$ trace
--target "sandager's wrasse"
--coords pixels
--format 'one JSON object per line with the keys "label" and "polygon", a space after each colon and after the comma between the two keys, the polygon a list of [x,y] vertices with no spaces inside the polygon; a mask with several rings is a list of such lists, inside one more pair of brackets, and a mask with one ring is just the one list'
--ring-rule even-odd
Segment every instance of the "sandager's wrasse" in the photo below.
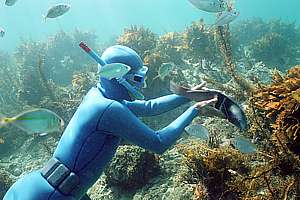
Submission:
{"label": "sandager's wrasse", "polygon": [[46,22],[47,17],[48,18],[56,18],[63,15],[64,14],[70,10],[71,6],[68,4],[57,4],[55,5],[48,10],[46,15],[43,16]]}
{"label": "sandager's wrasse", "polygon": [[173,82],[171,82],[170,85],[170,90],[174,93],[185,97],[193,101],[199,102],[202,101],[211,99],[217,96],[218,100],[214,108],[222,112],[226,118],[230,122],[239,128],[243,131],[247,129],[248,128],[246,115],[239,105],[232,99],[224,94],[220,91],[211,89],[203,88],[203,87],[199,90],[194,90],[193,88],[189,88],[177,85]]}
{"label": "sandager's wrasse", "polygon": [[0,120],[0,127],[2,127],[11,124],[19,128],[29,134],[33,134],[37,133],[41,135],[44,135],[53,132],[60,132],[63,130],[64,126],[64,122],[62,118],[52,111],[51,111],[47,109],[40,108],[36,108],[38,109],[34,109],[27,111],[23,112],[19,114],[14,117],[2,117]]}

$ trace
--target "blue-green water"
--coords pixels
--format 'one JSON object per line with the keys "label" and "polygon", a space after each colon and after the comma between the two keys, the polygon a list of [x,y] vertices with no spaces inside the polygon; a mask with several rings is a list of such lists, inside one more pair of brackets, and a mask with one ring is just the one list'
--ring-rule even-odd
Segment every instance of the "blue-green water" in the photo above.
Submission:
{"label": "blue-green water", "polygon": [[[47,38],[60,30],[67,31],[72,31],[76,28],[89,31],[95,31],[101,40],[100,42],[104,42],[119,35],[125,27],[132,25],[143,25],[158,34],[171,31],[181,31],[193,21],[203,17],[207,23],[213,23],[214,15],[201,11],[194,7],[186,0],[68,0],[70,1],[62,0],[18,0],[14,6],[10,7],[4,5],[4,0],[2,0],[0,7],[0,26],[6,30],[6,36],[0,39],[0,50],[11,52],[19,43],[21,38],[37,40],[42,40]],[[300,0],[236,0],[235,6],[241,13],[239,17],[236,21],[256,17],[260,17],[264,19],[280,19],[284,21],[300,23]],[[50,19],[45,24],[42,15],[46,13],[49,7],[56,3],[70,3],[72,7],[70,11],[64,16],[58,19]]]}

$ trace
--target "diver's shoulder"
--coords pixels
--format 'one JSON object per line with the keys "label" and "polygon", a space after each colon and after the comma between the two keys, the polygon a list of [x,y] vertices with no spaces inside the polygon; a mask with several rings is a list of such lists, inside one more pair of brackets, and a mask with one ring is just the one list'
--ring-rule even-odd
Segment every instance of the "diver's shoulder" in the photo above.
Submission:
{"label": "diver's shoulder", "polygon": [[112,103],[113,101],[113,100],[105,98],[102,94],[98,89],[99,88],[94,87],[92,88],[91,88],[83,98],[82,103],[81,101],[81,106],[90,106],[95,108],[95,105],[97,108],[97,105],[102,108]]}
{"label": "diver's shoulder", "polygon": [[85,96],[86,97],[91,97],[96,99],[101,98],[103,98],[103,96],[100,90],[96,87],[94,87],[90,88],[90,89]]}
{"label": "diver's shoulder", "polygon": [[117,101],[114,100],[110,103],[109,110],[110,108],[110,112],[116,112],[120,113],[123,112],[127,113],[129,111],[128,108],[121,103]]}

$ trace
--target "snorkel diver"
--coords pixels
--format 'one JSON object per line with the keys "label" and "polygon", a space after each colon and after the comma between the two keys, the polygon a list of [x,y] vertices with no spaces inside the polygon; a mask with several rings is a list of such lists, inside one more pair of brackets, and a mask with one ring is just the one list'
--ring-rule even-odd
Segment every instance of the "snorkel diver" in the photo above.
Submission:
{"label": "snorkel diver", "polygon": [[143,96],[139,89],[143,86],[148,68],[143,65],[143,61],[135,51],[127,47],[118,45],[110,47],[103,52],[101,58],[83,43],[81,43],[81,47],[88,53],[102,66],[107,64],[120,63],[124,64],[130,67],[130,71],[122,77],[111,78],[111,80],[101,77],[96,87],[91,88],[84,98],[65,130],[51,159],[46,163],[42,169],[30,173],[17,181],[12,186],[5,195],[4,200],[64,200],[89,199],[85,192],[97,181],[106,166],[114,156],[118,147],[123,139],[150,151],[159,154],[163,153],[175,143],[182,133],[185,127],[189,125],[203,107],[209,105],[214,105],[217,101],[217,97],[198,102],[190,107],[175,120],[161,130],[156,131],[152,129],[139,120],[138,116],[152,116],[161,114],[174,109],[191,101],[188,98],[174,94],[169,95],[150,100],[143,100]]}

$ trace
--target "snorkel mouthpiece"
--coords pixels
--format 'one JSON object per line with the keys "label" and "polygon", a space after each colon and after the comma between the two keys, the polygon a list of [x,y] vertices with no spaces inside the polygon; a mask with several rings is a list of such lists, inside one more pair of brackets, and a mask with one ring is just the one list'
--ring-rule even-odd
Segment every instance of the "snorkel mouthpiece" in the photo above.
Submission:
{"label": "snorkel mouthpiece", "polygon": [[141,100],[145,99],[144,95],[140,92],[137,90],[139,89],[137,89],[127,82],[125,78],[119,78],[117,79],[118,83],[119,83],[125,87],[130,93],[131,94],[132,94],[135,99]]}

